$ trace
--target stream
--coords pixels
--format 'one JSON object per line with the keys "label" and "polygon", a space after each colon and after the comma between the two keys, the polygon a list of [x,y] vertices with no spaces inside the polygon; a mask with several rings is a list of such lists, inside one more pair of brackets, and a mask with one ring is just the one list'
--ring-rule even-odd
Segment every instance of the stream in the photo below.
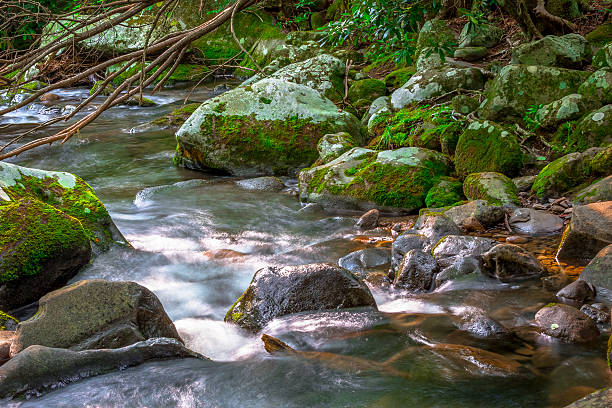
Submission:
{"label": "stream", "polygon": [[[171,160],[176,143],[171,130],[131,130],[181,105],[186,90],[168,89],[151,98],[160,105],[154,108],[120,107],[111,109],[67,144],[39,148],[7,161],[20,165],[76,173],[91,185],[134,250],[117,248],[100,255],[74,279],[130,280],[144,285],[157,295],[188,347],[208,357],[213,361],[189,359],[152,362],[74,383],[30,400],[3,402],[6,407],[463,407],[561,407],[593,390],[612,385],[603,349],[562,344],[540,336],[531,345],[517,338],[505,341],[476,338],[456,329],[450,318],[466,307],[480,307],[506,326],[528,326],[538,308],[554,300],[554,293],[543,289],[540,280],[506,284],[488,281],[450,287],[428,294],[414,295],[371,287],[380,311],[365,309],[296,314],[272,321],[262,332],[282,339],[297,350],[330,352],[381,363],[406,350],[395,367],[409,375],[403,378],[377,369],[355,371],[342,364],[267,354],[260,339],[222,321],[226,312],[248,285],[255,272],[264,266],[329,262],[336,263],[340,257],[370,244],[354,226],[355,216],[299,213],[300,204],[294,193],[296,180],[285,179],[289,191],[278,193],[252,192],[241,189],[229,178],[174,167]],[[459,343],[494,351],[520,361],[530,374],[518,378],[478,374],[422,345]],[[55,109],[36,104],[0,118],[0,125],[12,125],[0,131],[0,144],[6,143],[20,131],[55,115]],[[88,94],[87,88],[58,91],[64,105],[75,105]],[[192,101],[203,101],[212,94],[203,86],[191,95]],[[550,252],[560,237],[555,237],[545,249]]]}

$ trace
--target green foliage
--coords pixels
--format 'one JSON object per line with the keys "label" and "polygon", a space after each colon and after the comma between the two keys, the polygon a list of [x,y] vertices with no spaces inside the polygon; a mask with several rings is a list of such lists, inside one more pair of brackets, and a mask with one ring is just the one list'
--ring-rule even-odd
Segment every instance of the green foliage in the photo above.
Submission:
{"label": "green foliage", "polygon": [[541,125],[539,121],[535,118],[538,111],[544,106],[543,104],[535,105],[529,105],[528,109],[527,109],[523,119],[528,129],[532,132],[536,131]]}
{"label": "green foliage", "polygon": [[411,64],[415,47],[414,42],[421,23],[425,20],[425,16],[437,12],[439,5],[437,1],[429,2],[422,0],[356,0],[348,13],[344,13],[339,20],[330,22],[328,26],[329,35],[326,42],[334,46],[349,45],[358,46],[369,43],[367,56],[372,59],[394,59],[396,64],[404,63]]}

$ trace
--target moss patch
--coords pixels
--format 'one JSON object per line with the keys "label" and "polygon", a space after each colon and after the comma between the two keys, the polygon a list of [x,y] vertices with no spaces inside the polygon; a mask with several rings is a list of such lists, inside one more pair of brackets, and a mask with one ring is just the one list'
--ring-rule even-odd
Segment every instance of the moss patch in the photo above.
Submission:
{"label": "moss patch", "polygon": [[156,119],[151,123],[157,126],[175,128],[179,128],[189,117],[200,105],[200,103],[193,103],[181,107],[162,117]]}

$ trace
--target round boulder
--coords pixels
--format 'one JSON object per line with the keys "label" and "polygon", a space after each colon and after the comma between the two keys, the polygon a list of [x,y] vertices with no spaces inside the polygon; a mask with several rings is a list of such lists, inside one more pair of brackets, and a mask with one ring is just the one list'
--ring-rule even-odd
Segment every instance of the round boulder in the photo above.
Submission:
{"label": "round boulder", "polygon": [[599,337],[600,333],[594,321],[586,315],[577,309],[571,306],[560,304],[551,304],[541,309],[536,313],[535,320],[541,331],[549,336],[557,338],[570,343],[582,343],[589,342]]}

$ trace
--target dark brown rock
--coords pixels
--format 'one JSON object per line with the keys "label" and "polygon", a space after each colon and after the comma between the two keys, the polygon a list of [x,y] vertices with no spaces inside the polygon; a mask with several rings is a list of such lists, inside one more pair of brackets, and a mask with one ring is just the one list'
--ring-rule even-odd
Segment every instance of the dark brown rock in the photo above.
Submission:
{"label": "dark brown rock", "polygon": [[557,299],[561,302],[576,306],[578,307],[587,302],[594,299],[595,295],[595,288],[591,284],[579,279],[559,290],[556,294]]}
{"label": "dark brown rock", "polygon": [[380,213],[378,209],[372,209],[364,214],[360,217],[356,224],[357,227],[363,230],[370,230],[376,228],[378,225]]}
{"label": "dark brown rock", "polygon": [[601,250],[608,245],[612,244],[612,201],[607,201],[574,207],[571,221],[564,232],[562,241],[557,254],[557,258],[561,260],[584,259],[590,260]]}
{"label": "dark brown rock", "polygon": [[557,338],[570,343],[584,343],[592,341],[599,337],[599,331],[594,321],[586,315],[574,307],[562,304],[552,304],[541,309],[536,313],[535,320],[541,331],[549,336]]}

